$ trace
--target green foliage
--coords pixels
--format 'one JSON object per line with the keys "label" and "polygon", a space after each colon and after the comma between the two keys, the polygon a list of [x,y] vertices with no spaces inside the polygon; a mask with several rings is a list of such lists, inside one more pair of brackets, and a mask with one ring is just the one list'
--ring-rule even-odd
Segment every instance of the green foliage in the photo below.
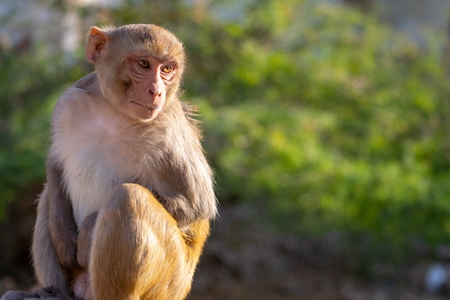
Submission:
{"label": "green foliage", "polygon": [[[273,220],[279,225],[308,234],[318,234],[337,229],[349,237],[349,248],[358,246],[351,242],[351,235],[366,236],[376,256],[385,251],[391,258],[404,255],[411,242],[421,238],[432,245],[450,242],[450,206],[448,138],[449,124],[445,117],[450,110],[448,81],[442,61],[442,44],[430,37],[429,47],[424,50],[380,24],[376,19],[347,8],[322,4],[290,6],[289,12],[278,2],[280,11],[271,14],[285,14],[283,24],[269,18],[264,19],[265,29],[254,35],[256,22],[249,21],[238,27],[235,23],[223,23],[219,30],[216,22],[213,35],[217,49],[203,56],[204,61],[216,60],[217,53],[223,54],[215,64],[226,66],[211,72],[201,64],[193,82],[209,82],[203,94],[191,95],[200,103],[207,131],[206,146],[217,171],[220,199],[246,200],[267,208]],[[265,2],[258,10],[274,9],[271,2]],[[259,15],[259,11],[249,10],[249,14]],[[386,243],[393,245],[386,251]]]}
{"label": "green foliage", "polygon": [[10,201],[23,199],[29,190],[44,182],[45,174],[45,158],[47,153],[50,131],[49,125],[51,112],[54,104],[70,79],[79,76],[80,70],[73,66],[69,68],[62,63],[62,58],[41,56],[38,49],[33,53],[24,53],[20,55],[16,55],[13,50],[0,50],[0,81],[2,85],[0,91],[0,219],[5,218],[5,207]]}
{"label": "green foliage", "polygon": [[[349,248],[357,246],[352,238],[364,236],[377,247],[370,248],[375,255],[385,255],[391,258],[404,251],[412,240],[420,239],[432,244],[450,243],[450,189],[449,122],[445,117],[450,111],[448,79],[442,61],[441,43],[431,36],[427,49],[422,49],[378,22],[375,17],[341,6],[336,6],[320,1],[265,1],[231,1],[202,6],[202,0],[186,7],[186,1],[152,1],[152,6],[142,1],[131,1],[124,7],[115,9],[104,22],[117,24],[147,22],[157,23],[173,31],[185,44],[189,59],[184,98],[200,106],[205,136],[205,148],[217,174],[218,195],[221,202],[246,201],[265,209],[274,224],[305,234],[320,234],[337,229],[348,237]],[[49,113],[57,97],[67,84],[82,76],[87,69],[62,64],[50,69],[49,59],[35,60],[30,57],[5,53],[0,60],[1,91],[0,203],[19,197],[17,192],[44,179],[43,162],[47,146]]]}

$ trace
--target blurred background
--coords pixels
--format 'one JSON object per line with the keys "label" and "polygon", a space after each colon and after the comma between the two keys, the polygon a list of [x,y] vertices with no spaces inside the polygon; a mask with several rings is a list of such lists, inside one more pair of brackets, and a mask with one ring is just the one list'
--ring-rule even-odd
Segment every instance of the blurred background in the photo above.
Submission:
{"label": "blurred background", "polygon": [[171,30],[183,41],[189,57],[183,98],[200,108],[207,155],[217,174],[217,195],[220,202],[220,215],[213,223],[213,229],[196,274],[190,299],[447,299],[450,295],[450,42],[450,0],[280,0],[235,0],[223,1],[201,0],[0,0],[0,294],[9,289],[27,289],[34,283],[29,252],[35,217],[35,201],[45,181],[45,159],[49,145],[49,122],[52,109],[60,94],[78,79],[94,69],[84,59],[85,35],[91,25],[153,23]]}

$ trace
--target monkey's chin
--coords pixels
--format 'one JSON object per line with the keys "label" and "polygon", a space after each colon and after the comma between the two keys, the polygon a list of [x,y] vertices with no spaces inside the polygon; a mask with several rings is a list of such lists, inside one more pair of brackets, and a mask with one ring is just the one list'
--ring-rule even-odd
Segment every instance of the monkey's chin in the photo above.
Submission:
{"label": "monkey's chin", "polygon": [[151,108],[144,105],[143,104],[132,101],[130,101],[131,106],[131,112],[134,117],[142,121],[147,122],[148,122],[156,118],[156,117],[159,113],[161,109],[159,108]]}

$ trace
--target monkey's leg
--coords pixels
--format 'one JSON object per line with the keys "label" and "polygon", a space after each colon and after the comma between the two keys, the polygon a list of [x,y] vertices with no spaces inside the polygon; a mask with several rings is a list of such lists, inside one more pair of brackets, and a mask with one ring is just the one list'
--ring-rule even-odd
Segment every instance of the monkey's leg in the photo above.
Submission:
{"label": "monkey's leg", "polygon": [[50,234],[48,221],[49,215],[47,188],[45,188],[39,200],[38,206],[38,210],[33,239],[32,248],[33,264],[37,280],[39,285],[44,287],[53,285],[60,289],[63,293],[67,294],[68,284],[64,270],[61,267],[57,259],[55,251]]}
{"label": "monkey's leg", "polygon": [[97,300],[124,299],[169,299],[173,300],[184,299],[190,289],[192,278],[201,249],[209,230],[209,220],[200,221],[203,230],[198,241],[186,243],[185,237],[178,227],[177,223],[149,191],[141,186],[133,184],[124,184],[116,189],[111,200],[99,212],[93,235],[93,241],[89,268],[91,279],[93,298]]}

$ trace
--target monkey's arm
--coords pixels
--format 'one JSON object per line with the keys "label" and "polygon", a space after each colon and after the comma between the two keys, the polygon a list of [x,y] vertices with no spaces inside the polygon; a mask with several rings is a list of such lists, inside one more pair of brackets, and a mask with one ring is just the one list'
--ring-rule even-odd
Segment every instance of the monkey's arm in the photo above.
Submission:
{"label": "monkey's arm", "polygon": [[159,170],[159,176],[160,180],[158,188],[154,191],[159,200],[169,212],[178,222],[180,228],[202,219],[212,219],[216,214],[216,200],[213,187],[212,171],[207,162],[199,145],[196,147],[190,147],[185,151],[183,156],[177,156],[177,153],[168,151]]}
{"label": "monkey's arm", "polygon": [[70,200],[63,185],[62,170],[58,165],[56,159],[48,158],[47,165],[47,181],[49,209],[49,229],[57,257],[61,265],[71,270],[78,268],[77,257],[77,241],[78,237],[76,224],[74,219],[72,207]]}

